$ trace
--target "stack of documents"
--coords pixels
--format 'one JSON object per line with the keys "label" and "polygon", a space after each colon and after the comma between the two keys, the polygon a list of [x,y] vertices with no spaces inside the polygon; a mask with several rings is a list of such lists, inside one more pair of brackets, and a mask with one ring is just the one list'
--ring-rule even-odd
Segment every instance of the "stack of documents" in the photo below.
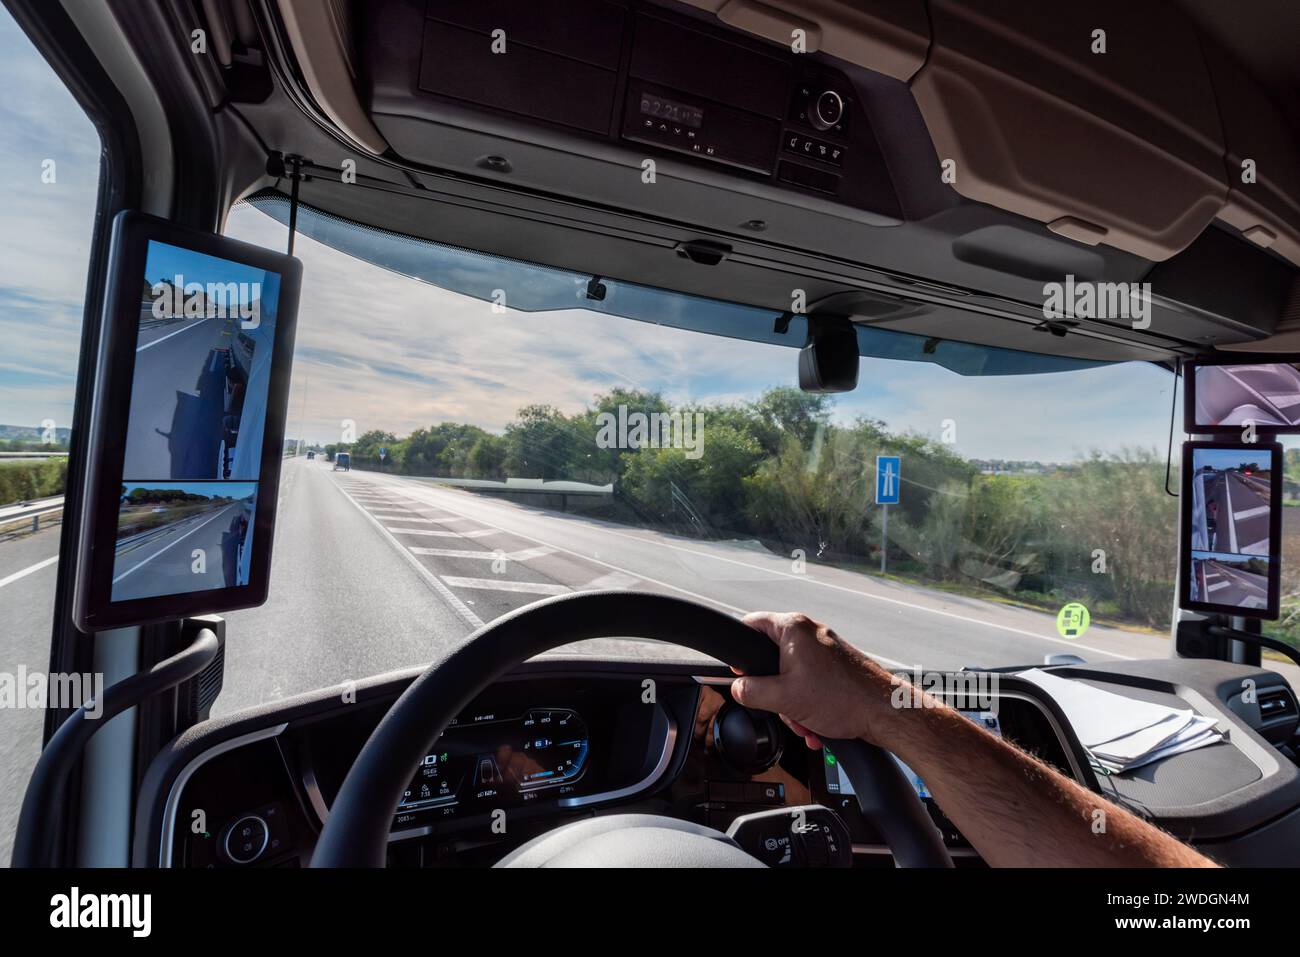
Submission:
{"label": "stack of documents", "polygon": [[1122,773],[1178,753],[1192,750],[1221,740],[1223,735],[1215,729],[1215,721],[1195,713],[1137,700],[1096,688],[1079,681],[1065,679],[1035,668],[1017,674],[1041,688],[1053,698],[1069,720],[1081,744],[1088,750],[1096,764],[1109,773]]}

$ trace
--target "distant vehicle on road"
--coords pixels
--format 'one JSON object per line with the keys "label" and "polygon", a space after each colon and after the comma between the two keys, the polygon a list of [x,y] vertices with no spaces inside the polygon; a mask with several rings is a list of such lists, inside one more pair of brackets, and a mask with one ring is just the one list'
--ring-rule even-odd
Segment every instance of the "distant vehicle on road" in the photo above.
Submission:
{"label": "distant vehicle on road", "polygon": [[346,452],[340,452],[336,454],[334,463],[333,470],[350,470],[350,454]]}
{"label": "distant vehicle on road", "polygon": [[306,457],[309,461],[315,458],[315,451],[308,451]]}

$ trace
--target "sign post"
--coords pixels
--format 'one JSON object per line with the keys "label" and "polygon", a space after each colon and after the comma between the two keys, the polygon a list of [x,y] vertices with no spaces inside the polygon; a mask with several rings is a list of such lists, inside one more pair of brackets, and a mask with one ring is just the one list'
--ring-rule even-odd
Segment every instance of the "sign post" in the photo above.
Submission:
{"label": "sign post", "polygon": [[888,505],[900,503],[901,481],[901,456],[888,456],[878,455],[875,492],[875,501],[881,508],[881,573],[885,574],[887,570],[888,527]]}

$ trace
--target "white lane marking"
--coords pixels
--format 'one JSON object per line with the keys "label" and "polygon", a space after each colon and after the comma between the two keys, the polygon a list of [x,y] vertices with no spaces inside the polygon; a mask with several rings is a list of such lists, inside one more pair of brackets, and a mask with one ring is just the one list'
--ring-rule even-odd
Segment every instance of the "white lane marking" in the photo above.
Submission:
{"label": "white lane marking", "polygon": [[143,351],[184,332],[194,328],[214,317],[206,317],[190,325],[172,332],[143,346],[139,346],[136,351],[138,353]]}
{"label": "white lane marking", "polygon": [[1267,513],[1271,510],[1269,506],[1260,506],[1233,513],[1233,520],[1240,520]]}
{"label": "white lane marking", "polygon": [[488,529],[470,530],[463,532],[448,530],[434,530],[418,528],[409,528],[389,526],[384,526],[387,530],[396,534],[403,534],[432,537],[465,538],[479,538],[491,535],[503,534],[495,529]]}
{"label": "white lane marking", "polygon": [[511,553],[485,550],[467,550],[409,547],[409,551],[417,555],[454,558],[464,558],[488,560],[499,559],[516,562],[522,562],[552,554],[557,550],[550,547],[542,547],[526,549]]}
{"label": "white lane marking", "polygon": [[[561,546],[548,546],[559,552],[568,554],[587,562],[604,567],[621,574],[635,577],[637,581],[652,584],[687,596],[697,600],[704,604],[726,611],[737,617],[743,617],[748,611],[715,598],[657,579],[643,575],[636,575],[629,570],[613,564]],[[861,649],[878,661],[890,667],[909,670],[915,668],[915,664],[906,663],[867,649]],[[491,523],[478,518],[472,518],[471,520],[509,534],[545,545],[541,540]],[[427,507],[441,507],[428,505],[403,490],[403,495]]]}
{"label": "white lane marking", "polygon": [[220,509],[212,516],[165,546],[144,559],[140,562],[120,575],[112,579],[112,585],[117,583],[177,544],[218,518],[233,506],[227,506]]}
{"label": "white lane marking", "polygon": [[458,598],[434,575],[427,569],[372,515],[337,483],[331,482],[344,496],[367,520],[371,522],[388,541],[444,601],[475,630],[485,623]]}
{"label": "white lane marking", "polygon": [[641,580],[633,576],[616,572],[597,577],[581,587],[585,590],[623,590],[631,588]]}
{"label": "white lane marking", "polygon": [[446,529],[432,528],[400,528],[395,525],[385,525],[386,529],[396,534],[421,534],[435,538],[480,538],[494,534],[501,534],[494,528],[477,528],[467,532],[452,532],[450,528]]}
{"label": "white lane marking", "polygon": [[[805,582],[872,600],[900,606],[969,623],[1010,632],[1041,640],[1099,653],[1122,660],[1134,660],[1132,656],[1125,655],[1063,638],[1054,638],[1043,634],[908,602],[903,600],[877,595],[803,575],[766,568],[735,559],[714,555],[694,549],[603,528],[608,534],[645,544],[682,552],[767,573],[781,578]],[[743,613],[741,609],[664,582],[642,576],[642,580],[665,586],[713,604]],[[499,526],[478,517],[466,516],[480,524],[500,529],[513,535],[545,545],[544,540]],[[630,570],[621,568],[561,546],[551,546],[557,549],[588,561],[631,574]],[[884,657],[868,651],[874,657],[887,661]],[[895,662],[900,667],[910,668],[914,666]],[[443,503],[436,506],[453,510]]]}
{"label": "white lane marking", "polygon": [[547,595],[569,594],[572,590],[567,586],[548,583],[539,583],[503,580],[469,578],[450,576],[442,576],[442,580],[449,586],[458,588],[490,590]]}
{"label": "white lane marking", "polygon": [[1216,583],[1207,585],[1207,593],[1211,593],[1224,587],[1228,587],[1230,583],[1227,581],[1219,581]]}
{"label": "white lane marking", "polygon": [[1270,540],[1267,538],[1257,542],[1248,544],[1242,547],[1243,554],[1260,555],[1268,555]]}
{"label": "white lane marking", "polygon": [[[474,520],[461,516],[439,516],[431,518],[416,517],[402,518],[406,521],[441,524],[445,523],[469,521]],[[367,510],[373,513],[383,513],[387,515],[395,515],[408,516],[411,510],[402,508],[383,508],[367,507]]]}
{"label": "white lane marking", "polygon": [[51,565],[57,562],[58,554],[12,574],[0,580],[0,588],[24,577]]}

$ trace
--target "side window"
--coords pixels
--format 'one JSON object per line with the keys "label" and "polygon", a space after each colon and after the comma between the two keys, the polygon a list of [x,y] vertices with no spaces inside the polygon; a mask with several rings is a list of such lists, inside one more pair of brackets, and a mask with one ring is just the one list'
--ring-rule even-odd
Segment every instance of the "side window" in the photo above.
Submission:
{"label": "side window", "polygon": [[0,100],[0,285],[0,781],[0,861],[7,865],[26,782],[41,748],[64,484],[84,300],[84,290],[98,186],[100,142],[93,126],[58,77],[0,5],[0,62],[4,63],[6,90]]}

